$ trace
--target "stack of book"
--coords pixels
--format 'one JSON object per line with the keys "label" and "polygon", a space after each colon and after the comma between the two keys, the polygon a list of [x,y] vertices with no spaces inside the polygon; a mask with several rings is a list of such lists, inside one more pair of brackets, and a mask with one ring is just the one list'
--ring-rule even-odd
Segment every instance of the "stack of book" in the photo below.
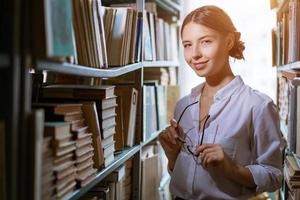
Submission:
{"label": "stack of book", "polygon": [[52,143],[51,145],[53,150],[54,156],[53,160],[55,177],[56,191],[56,198],[62,198],[75,189],[76,185],[76,170],[74,156],[74,152],[76,148],[75,143],[70,132],[70,124],[66,122],[45,122],[45,137],[52,137]]}
{"label": "stack of book", "polygon": [[53,163],[60,162],[60,160],[74,161],[75,166],[76,170],[76,179],[79,187],[82,187],[91,181],[95,178],[96,169],[93,168],[94,163],[93,158],[94,152],[94,148],[92,145],[92,134],[88,132],[88,126],[86,126],[85,118],[83,115],[82,109],[83,105],[81,104],[74,104],[52,103],[39,103],[34,105],[34,107],[40,107],[44,108],[46,121],[51,122],[54,124],[61,122],[69,123],[68,126],[70,130],[70,134],[61,140],[55,141],[54,139],[52,142],[52,147],[54,150],[58,148],[64,148],[67,152],[69,148],[74,150],[75,154],[68,154],[60,157],[62,158],[53,159]]}
{"label": "stack of book", "polygon": [[42,199],[50,199],[55,197],[55,179],[53,167],[53,159],[52,150],[50,146],[51,144],[51,137],[47,137],[43,139],[42,159],[43,166],[42,167]]}
{"label": "stack of book", "polygon": [[169,83],[169,74],[166,68],[145,68],[144,71],[144,80],[157,80],[159,85],[168,85]]}
{"label": "stack of book", "polygon": [[[43,88],[42,93],[43,98],[49,100],[58,100],[78,102],[87,101],[95,101],[95,108],[90,108],[88,109],[91,114],[86,114],[85,117],[90,123],[89,128],[94,127],[94,130],[89,132],[98,135],[93,138],[93,146],[98,149],[99,153],[98,157],[99,157],[102,149],[104,158],[104,167],[108,166],[114,159],[114,140],[110,137],[115,134],[116,118],[116,114],[115,112],[117,104],[116,101],[116,97],[114,94],[114,90],[115,86],[111,85],[92,86],[84,85],[48,85]],[[99,168],[101,164],[101,161],[98,163],[96,168]],[[89,119],[88,120],[89,116],[93,116],[93,119]],[[97,121],[98,125],[92,124]],[[96,144],[94,141],[96,141],[96,137],[98,142]],[[99,131],[96,127],[99,126]],[[97,154],[93,155],[97,157]],[[102,137],[97,137],[100,135]]]}
{"label": "stack of book", "polygon": [[285,180],[287,184],[289,193],[289,198],[295,200],[300,199],[300,169],[298,164],[297,161],[300,162],[297,160],[299,159],[292,155],[287,155],[285,160],[284,173]]}

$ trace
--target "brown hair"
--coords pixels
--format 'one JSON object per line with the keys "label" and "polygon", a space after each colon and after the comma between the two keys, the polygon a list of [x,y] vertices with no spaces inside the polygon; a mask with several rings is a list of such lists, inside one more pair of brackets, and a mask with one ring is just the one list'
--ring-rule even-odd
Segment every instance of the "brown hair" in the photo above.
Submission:
{"label": "brown hair", "polygon": [[245,43],[240,40],[240,32],[237,32],[236,29],[227,13],[221,9],[215,6],[204,6],[194,10],[186,16],[183,22],[181,29],[181,37],[184,28],[188,23],[192,22],[206,26],[215,30],[219,32],[224,35],[231,33],[235,34],[234,35],[234,44],[229,53],[230,56],[237,59],[244,59],[243,52],[245,48],[244,44]]}

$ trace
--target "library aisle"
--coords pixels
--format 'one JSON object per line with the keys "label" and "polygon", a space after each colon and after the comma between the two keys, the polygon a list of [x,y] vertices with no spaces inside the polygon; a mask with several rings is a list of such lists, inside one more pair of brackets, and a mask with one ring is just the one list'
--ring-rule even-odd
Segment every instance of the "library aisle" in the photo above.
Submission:
{"label": "library aisle", "polygon": [[[5,0],[1,2],[0,25],[0,83],[2,94],[0,100],[0,199],[7,200],[32,199],[102,200],[170,200],[174,198],[169,190],[170,177],[167,167],[167,159],[157,137],[169,124],[169,119],[173,118],[174,111],[177,101],[182,97],[181,88],[185,88],[179,74],[181,65],[183,65],[180,32],[186,2],[182,0]],[[283,165],[285,176],[281,189],[277,192],[259,194],[255,199],[300,199],[300,160],[300,147],[297,143],[297,138],[300,133],[299,122],[300,102],[300,61],[299,0],[273,0],[271,6],[277,13],[277,26],[272,30],[273,64],[277,69],[277,104],[280,110],[281,129],[286,146],[282,151],[285,158]]]}

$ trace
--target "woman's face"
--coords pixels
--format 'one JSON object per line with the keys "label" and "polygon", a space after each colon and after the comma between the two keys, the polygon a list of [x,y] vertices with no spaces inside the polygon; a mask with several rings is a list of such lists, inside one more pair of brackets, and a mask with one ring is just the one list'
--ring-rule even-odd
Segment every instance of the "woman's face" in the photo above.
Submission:
{"label": "woman's face", "polygon": [[228,35],[227,37],[214,30],[203,25],[192,22],[186,24],[183,30],[182,35],[182,41],[184,49],[184,56],[186,61],[189,65],[195,72],[199,76],[203,77],[207,77],[217,75],[223,71],[227,67],[229,67],[228,63],[229,55],[229,51],[232,46],[232,41],[230,41]]}

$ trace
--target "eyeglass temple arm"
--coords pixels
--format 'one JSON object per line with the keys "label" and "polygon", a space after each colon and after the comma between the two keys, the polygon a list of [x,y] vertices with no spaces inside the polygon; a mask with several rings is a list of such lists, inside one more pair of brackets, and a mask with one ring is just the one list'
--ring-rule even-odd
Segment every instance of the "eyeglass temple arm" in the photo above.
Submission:
{"label": "eyeglass temple arm", "polygon": [[181,114],[177,122],[177,124],[179,124],[183,115],[187,109],[188,108],[193,105],[198,103],[200,101],[197,101],[193,103],[185,107],[185,108]]}
{"label": "eyeglass temple arm", "polygon": [[203,127],[202,135],[200,145],[204,144],[203,143],[203,140],[204,136],[206,123],[208,120],[210,116],[211,115],[208,115],[204,122]]}
{"label": "eyeglass temple arm", "polygon": [[[177,124],[179,124],[183,115],[187,109],[188,108],[193,105],[198,103],[200,101],[197,101],[193,103],[185,107],[185,108],[182,112],[177,122]],[[185,141],[178,136],[177,139],[182,143],[186,143],[186,141]],[[176,127],[176,132],[178,129],[178,127]]]}

